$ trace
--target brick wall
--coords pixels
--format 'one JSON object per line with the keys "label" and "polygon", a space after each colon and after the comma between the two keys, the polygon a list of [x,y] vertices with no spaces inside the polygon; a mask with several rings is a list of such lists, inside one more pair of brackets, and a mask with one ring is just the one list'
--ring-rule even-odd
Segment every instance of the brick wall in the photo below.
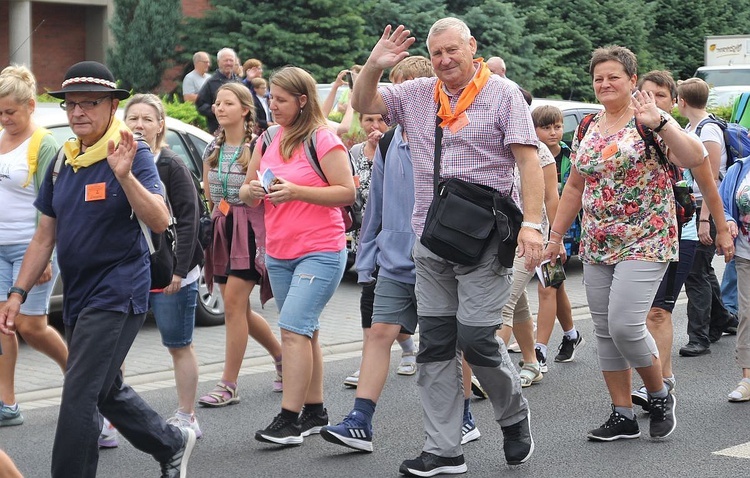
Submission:
{"label": "brick wall", "polygon": [[45,21],[33,35],[32,60],[32,69],[37,79],[40,93],[49,90],[59,89],[64,78],[65,73],[70,66],[85,59],[86,43],[86,35],[82,20],[86,18],[85,6],[77,5],[67,5],[33,2],[32,7],[32,30]]}
{"label": "brick wall", "polygon": [[184,16],[189,17],[200,17],[204,16],[205,10],[211,8],[209,0],[182,0],[183,12]]}

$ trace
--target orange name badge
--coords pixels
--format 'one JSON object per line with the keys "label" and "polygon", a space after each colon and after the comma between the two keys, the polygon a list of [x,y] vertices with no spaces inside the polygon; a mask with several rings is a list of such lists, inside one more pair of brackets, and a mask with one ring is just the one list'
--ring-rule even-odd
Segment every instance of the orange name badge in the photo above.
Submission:
{"label": "orange name badge", "polygon": [[227,216],[230,210],[230,205],[223,197],[218,206],[218,207],[220,211],[223,215]]}
{"label": "orange name badge", "polygon": [[85,202],[95,201],[106,200],[106,183],[102,182],[101,183],[87,184],[85,188]]}
{"label": "orange name badge", "polygon": [[359,175],[354,175],[353,178],[354,184],[356,189],[360,187],[360,180]]}
{"label": "orange name badge", "polygon": [[619,150],[617,143],[612,143],[606,147],[602,150],[602,157],[603,159],[607,159],[615,155]]}
{"label": "orange name badge", "polygon": [[456,133],[469,124],[469,118],[464,111],[449,127],[450,131],[454,134]]}

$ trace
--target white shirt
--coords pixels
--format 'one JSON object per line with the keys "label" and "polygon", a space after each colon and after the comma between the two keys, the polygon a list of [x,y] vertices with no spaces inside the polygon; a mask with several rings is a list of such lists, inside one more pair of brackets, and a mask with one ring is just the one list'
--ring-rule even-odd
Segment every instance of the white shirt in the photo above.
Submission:
{"label": "white shirt", "polygon": [[[33,204],[36,197],[36,191],[33,179],[24,189],[23,184],[27,182],[29,170],[28,163],[28,150],[30,139],[29,138],[9,153],[0,154],[0,204],[4,205],[0,209],[0,244],[5,245],[29,243],[36,229],[37,212]],[[5,133],[0,132],[0,136]]]}

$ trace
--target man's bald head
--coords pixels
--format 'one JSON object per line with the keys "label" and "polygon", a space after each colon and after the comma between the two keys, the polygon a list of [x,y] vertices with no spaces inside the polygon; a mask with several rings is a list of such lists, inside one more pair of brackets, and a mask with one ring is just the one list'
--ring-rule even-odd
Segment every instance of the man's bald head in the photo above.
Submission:
{"label": "man's bald head", "polygon": [[506,67],[505,63],[503,59],[499,57],[490,57],[486,62],[487,65],[491,72],[500,76],[505,77],[506,73]]}

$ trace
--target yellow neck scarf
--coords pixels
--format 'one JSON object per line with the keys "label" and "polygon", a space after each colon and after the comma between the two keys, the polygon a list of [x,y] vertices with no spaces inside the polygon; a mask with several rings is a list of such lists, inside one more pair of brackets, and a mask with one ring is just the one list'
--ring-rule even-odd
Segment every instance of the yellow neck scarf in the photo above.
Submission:
{"label": "yellow neck scarf", "polygon": [[440,108],[437,114],[443,120],[440,127],[448,127],[457,120],[472,103],[483,87],[485,86],[491,75],[491,72],[481,57],[473,61],[479,66],[475,75],[460,95],[455,111],[451,113],[450,100],[444,90],[442,80],[438,80],[435,87],[435,101],[440,103]]}
{"label": "yellow neck scarf", "polygon": [[81,143],[80,139],[72,139],[63,144],[66,157],[66,163],[72,167],[75,173],[80,168],[87,167],[107,158],[107,147],[110,140],[114,141],[115,145],[119,144],[121,130],[127,130],[127,126],[117,118],[113,117],[110,126],[103,136],[93,145],[88,147],[84,153],[80,155],[81,147]]}

